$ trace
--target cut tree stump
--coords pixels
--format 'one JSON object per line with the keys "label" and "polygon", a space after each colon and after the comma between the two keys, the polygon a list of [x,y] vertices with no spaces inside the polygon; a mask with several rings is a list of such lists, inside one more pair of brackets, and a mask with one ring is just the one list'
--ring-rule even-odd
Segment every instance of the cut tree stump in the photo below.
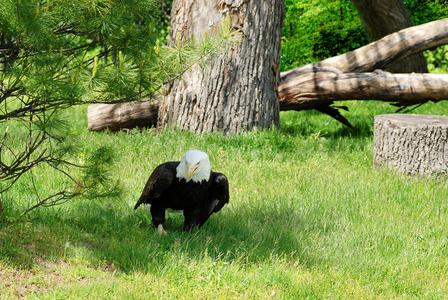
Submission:
{"label": "cut tree stump", "polygon": [[88,129],[95,131],[104,130],[117,131],[123,129],[150,127],[156,126],[158,111],[158,101],[146,101],[144,102],[132,102],[117,104],[95,104],[88,107]]}
{"label": "cut tree stump", "polygon": [[440,174],[448,174],[448,116],[422,115],[388,114],[376,116],[374,120],[374,163],[378,165],[385,165],[402,173],[413,175]]}

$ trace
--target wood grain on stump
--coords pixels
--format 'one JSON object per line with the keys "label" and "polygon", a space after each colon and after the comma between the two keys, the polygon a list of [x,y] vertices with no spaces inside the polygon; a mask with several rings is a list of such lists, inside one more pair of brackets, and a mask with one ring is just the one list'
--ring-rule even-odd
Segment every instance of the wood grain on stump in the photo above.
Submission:
{"label": "wood grain on stump", "polygon": [[386,114],[376,116],[374,122],[374,164],[385,165],[406,174],[447,174],[448,150],[448,117],[443,116],[427,115]]}

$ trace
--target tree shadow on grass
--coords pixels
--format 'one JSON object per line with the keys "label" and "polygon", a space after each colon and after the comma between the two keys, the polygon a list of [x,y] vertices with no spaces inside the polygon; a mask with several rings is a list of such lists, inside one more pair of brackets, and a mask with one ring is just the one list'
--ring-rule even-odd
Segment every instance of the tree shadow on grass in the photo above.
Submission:
{"label": "tree shadow on grass", "polygon": [[[42,219],[27,223],[3,225],[0,230],[0,260],[18,268],[33,268],[37,262],[44,260],[55,261],[77,259],[88,261],[90,266],[98,267],[107,263],[124,272],[155,272],[166,267],[167,261],[173,261],[182,257],[194,261],[201,261],[205,255],[214,260],[237,261],[251,264],[275,257],[299,261],[304,264],[313,265],[321,261],[318,254],[309,249],[309,245],[302,244],[306,239],[297,234],[301,229],[310,228],[306,221],[306,217],[290,213],[287,206],[278,205],[275,212],[254,208],[245,212],[240,211],[235,207],[213,215],[203,227],[186,234],[182,230],[183,216],[167,217],[166,227],[168,235],[160,237],[152,224],[149,212],[143,210],[135,212],[129,207],[126,211],[122,206],[119,210],[110,205],[91,204],[74,207],[67,213],[46,212],[46,216]],[[317,232],[325,232],[324,226],[315,222],[313,229]]]}
{"label": "tree shadow on grass", "polygon": [[369,138],[373,137],[373,117],[371,118],[366,117],[358,120],[353,120],[353,128],[337,123],[337,121],[331,119],[326,122],[319,123],[313,122],[306,123],[306,120],[285,122],[281,126],[281,131],[286,135],[309,137],[313,137],[317,136],[332,139],[346,138],[359,139]]}

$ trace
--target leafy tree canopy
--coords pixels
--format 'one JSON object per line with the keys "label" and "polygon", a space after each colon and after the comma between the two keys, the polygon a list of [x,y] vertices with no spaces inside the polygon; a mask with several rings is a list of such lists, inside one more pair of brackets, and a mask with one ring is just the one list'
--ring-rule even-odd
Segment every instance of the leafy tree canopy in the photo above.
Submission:
{"label": "leafy tree canopy", "polygon": [[367,39],[364,33],[359,17],[355,8],[351,2],[340,0],[332,1],[328,0],[320,1],[286,0],[285,18],[282,41],[282,63],[281,67],[283,71],[349,51],[359,47],[367,43]]}

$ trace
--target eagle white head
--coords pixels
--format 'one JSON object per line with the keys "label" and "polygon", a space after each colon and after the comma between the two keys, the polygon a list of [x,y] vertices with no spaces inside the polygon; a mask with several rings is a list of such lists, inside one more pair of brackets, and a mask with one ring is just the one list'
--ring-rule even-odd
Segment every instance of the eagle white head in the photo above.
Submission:
{"label": "eagle white head", "polygon": [[176,169],[177,172],[176,177],[185,179],[187,183],[191,180],[194,182],[208,181],[210,177],[211,168],[209,159],[208,155],[204,152],[197,150],[188,150],[185,154]]}

